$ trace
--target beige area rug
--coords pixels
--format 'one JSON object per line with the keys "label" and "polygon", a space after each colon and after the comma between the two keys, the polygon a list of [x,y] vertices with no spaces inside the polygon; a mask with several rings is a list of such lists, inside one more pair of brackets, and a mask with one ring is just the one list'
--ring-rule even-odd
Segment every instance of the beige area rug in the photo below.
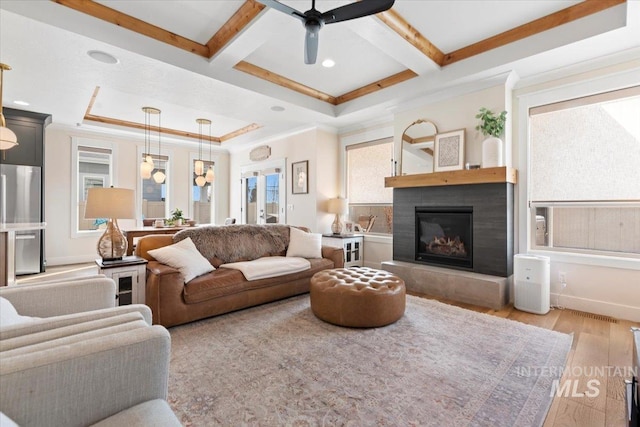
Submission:
{"label": "beige area rug", "polygon": [[379,329],[351,329],[334,326],[315,318],[310,309],[308,294],[277,302],[172,328],[172,353],[169,389],[169,403],[185,426],[373,426],[541,426],[551,403],[551,387],[565,363],[572,336],[407,295],[406,315],[394,324]]}

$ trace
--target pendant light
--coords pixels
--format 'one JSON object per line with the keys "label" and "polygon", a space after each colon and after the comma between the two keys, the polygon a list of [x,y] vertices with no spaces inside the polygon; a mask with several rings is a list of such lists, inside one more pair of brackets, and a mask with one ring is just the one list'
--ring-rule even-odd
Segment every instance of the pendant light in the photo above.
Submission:
{"label": "pendant light", "polygon": [[142,179],[150,179],[152,176],[152,172],[155,166],[154,165],[153,159],[150,153],[151,147],[150,136],[151,132],[150,127],[150,118],[151,114],[159,114],[161,111],[153,107],[143,107],[142,109],[145,114],[145,141],[144,152],[145,158],[142,162],[140,166],[140,173]]}
{"label": "pendant light", "polygon": [[211,122],[209,119],[200,118],[195,120],[199,126],[199,153],[198,158],[194,165],[194,171],[197,176],[195,182],[199,187],[203,187],[206,183],[206,179],[204,175],[204,163],[202,159],[202,125],[209,125],[210,127]]}
{"label": "pendant light", "polygon": [[198,124],[199,130],[198,158],[194,164],[194,171],[196,175],[203,175],[204,165],[202,158],[202,125],[206,119],[195,119]]}
{"label": "pendant light", "polygon": [[215,177],[213,169],[213,163],[211,157],[211,148],[212,144],[211,139],[211,121],[207,120],[208,127],[209,133],[209,165],[205,177],[206,182],[211,183],[213,183]]}
{"label": "pendant light", "polygon": [[[158,159],[162,158],[161,157],[161,111],[158,109],[153,109],[156,111],[151,114],[157,114],[158,116]],[[160,184],[164,183],[166,176],[159,168],[153,175],[153,178],[156,183]]]}
{"label": "pendant light", "polygon": [[6,70],[11,70],[11,67],[5,64],[0,63],[0,150],[7,150],[12,148],[18,145],[17,138],[16,134],[10,129],[6,125],[5,117],[2,113],[2,90],[3,72]]}

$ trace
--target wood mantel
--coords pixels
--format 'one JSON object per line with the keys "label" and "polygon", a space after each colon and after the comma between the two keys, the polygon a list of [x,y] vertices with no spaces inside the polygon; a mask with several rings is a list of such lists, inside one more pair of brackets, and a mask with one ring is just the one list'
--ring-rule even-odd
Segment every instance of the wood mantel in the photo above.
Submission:
{"label": "wood mantel", "polygon": [[474,184],[495,183],[517,183],[517,169],[506,167],[493,167],[468,170],[462,170],[408,175],[389,177],[385,177],[385,187],[400,188],[421,187]]}

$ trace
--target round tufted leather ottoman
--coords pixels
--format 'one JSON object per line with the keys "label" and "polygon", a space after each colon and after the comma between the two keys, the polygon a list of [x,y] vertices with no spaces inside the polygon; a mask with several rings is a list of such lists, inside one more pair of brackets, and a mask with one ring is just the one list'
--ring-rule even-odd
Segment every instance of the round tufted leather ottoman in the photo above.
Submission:
{"label": "round tufted leather ottoman", "polygon": [[405,284],[403,280],[389,272],[362,267],[357,268],[324,270],[315,274],[311,279],[310,292],[311,308],[316,317],[333,324],[351,327],[377,327],[387,325],[396,321],[403,316],[405,308]]}

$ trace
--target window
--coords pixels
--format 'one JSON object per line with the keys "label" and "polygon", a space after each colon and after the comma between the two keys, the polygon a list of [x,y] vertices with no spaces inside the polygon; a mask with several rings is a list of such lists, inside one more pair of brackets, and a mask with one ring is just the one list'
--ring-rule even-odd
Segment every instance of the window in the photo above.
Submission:
{"label": "window", "polygon": [[568,252],[629,256],[640,256],[640,176],[637,172],[640,162],[640,86],[550,104],[530,109],[529,129],[530,135],[530,172],[529,195],[531,220],[530,239],[532,248]]}
{"label": "window", "polygon": [[[197,176],[195,172],[195,166],[196,158],[193,158],[191,164],[192,179],[191,183],[192,187],[192,219],[196,221],[197,224],[209,224],[213,223],[214,201],[215,201],[214,190],[214,185],[215,179],[212,183],[207,182],[201,187],[196,184],[195,180]],[[204,173],[206,174],[210,166],[215,171],[215,162],[203,160],[204,166]]]}
{"label": "window", "polygon": [[106,142],[74,138],[72,142],[72,216],[72,236],[77,237],[99,229],[107,221],[98,219],[85,219],[84,215],[87,193],[90,187],[107,187],[114,185],[113,174],[113,149],[110,143]]}
{"label": "window", "polygon": [[[141,187],[142,203],[141,210],[143,219],[160,218],[165,218],[169,217],[169,212],[170,208],[168,204],[168,184],[170,179],[169,166],[169,156],[164,155],[150,154],[154,163],[154,167],[151,178],[147,179],[141,179]],[[165,176],[164,182],[158,183],[154,180],[153,175],[159,171],[163,172]],[[138,165],[145,159],[148,154],[143,152],[140,155]]]}
{"label": "window", "polygon": [[392,233],[392,217],[393,189],[384,187],[384,178],[391,175],[391,160],[393,156],[393,144],[390,138],[376,141],[346,146],[347,188],[347,196],[349,200],[349,220],[358,223],[360,219],[364,220],[372,216],[376,219],[370,232],[387,233]]}

